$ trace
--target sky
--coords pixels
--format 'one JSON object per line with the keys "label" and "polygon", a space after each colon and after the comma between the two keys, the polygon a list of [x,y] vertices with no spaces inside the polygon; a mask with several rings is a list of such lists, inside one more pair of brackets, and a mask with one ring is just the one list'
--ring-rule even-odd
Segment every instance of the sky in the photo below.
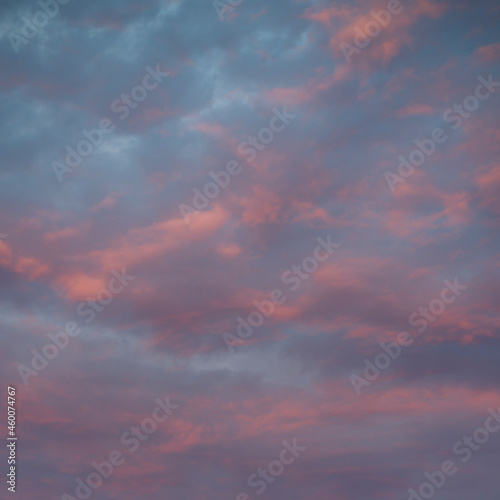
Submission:
{"label": "sky", "polygon": [[85,0],[2,0],[0,8],[0,204],[1,412],[15,408],[15,440],[7,441],[7,419],[2,421],[2,499],[181,500],[463,500],[499,497],[500,409],[499,220],[500,152],[500,5],[497,1],[389,0],[326,1],[322,0]]}

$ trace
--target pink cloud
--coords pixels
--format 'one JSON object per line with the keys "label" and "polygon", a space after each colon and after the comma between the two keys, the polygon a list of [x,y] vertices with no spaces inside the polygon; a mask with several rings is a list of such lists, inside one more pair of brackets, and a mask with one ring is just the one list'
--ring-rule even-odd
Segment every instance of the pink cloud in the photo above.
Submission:
{"label": "pink cloud", "polygon": [[488,64],[493,63],[500,59],[500,43],[496,43],[481,47],[476,50],[475,55],[482,63],[486,63]]}
{"label": "pink cloud", "polygon": [[434,114],[434,110],[431,106],[423,104],[411,104],[397,111],[395,115],[401,118],[422,115],[430,115]]}
{"label": "pink cloud", "polygon": [[30,279],[34,280],[41,277],[45,276],[50,272],[49,266],[41,261],[34,257],[18,257],[14,268],[16,272],[25,275]]}

